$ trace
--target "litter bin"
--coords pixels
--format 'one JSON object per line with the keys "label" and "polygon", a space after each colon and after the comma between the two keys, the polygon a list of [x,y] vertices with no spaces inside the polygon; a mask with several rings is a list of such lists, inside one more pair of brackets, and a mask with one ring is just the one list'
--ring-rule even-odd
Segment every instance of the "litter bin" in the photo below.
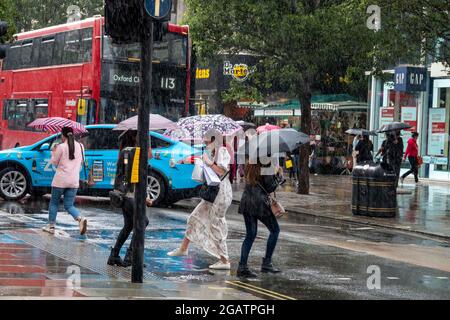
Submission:
{"label": "litter bin", "polygon": [[352,179],[352,211],[354,215],[358,215],[374,217],[385,217],[390,218],[396,216],[397,207],[396,186],[396,173],[383,164],[367,163],[365,164],[359,164],[353,168]]}

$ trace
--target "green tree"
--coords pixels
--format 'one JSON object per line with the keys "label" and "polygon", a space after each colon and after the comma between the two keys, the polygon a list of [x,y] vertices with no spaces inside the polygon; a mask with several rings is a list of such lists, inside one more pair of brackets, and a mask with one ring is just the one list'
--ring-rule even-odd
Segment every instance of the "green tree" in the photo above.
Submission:
{"label": "green tree", "polygon": [[[347,14],[349,3],[342,1],[316,1],[268,0],[264,1],[252,0],[232,0],[225,2],[218,0],[188,0],[187,5],[187,20],[190,25],[193,38],[201,57],[212,57],[216,52],[226,51],[233,53],[245,51],[261,57],[260,68],[265,71],[252,80],[256,85],[270,89],[275,85],[283,88],[293,96],[297,96],[301,104],[301,131],[310,135],[311,129],[311,97],[313,92],[317,90],[324,92],[342,91],[356,73],[363,74],[370,66],[370,62],[367,58],[367,53],[374,49],[369,40],[374,35],[368,31],[365,25],[365,9],[362,5],[355,13]],[[300,172],[298,193],[309,194],[309,172],[308,165],[310,145],[304,145],[300,150]]]}
{"label": "green tree", "polygon": [[[369,70],[378,75],[384,68],[404,62],[419,63],[424,54],[425,47],[422,40],[426,38],[436,42],[436,35],[444,35],[436,29],[446,27],[443,17],[424,17],[434,22],[425,21],[420,24],[420,31],[407,24],[420,19],[416,12],[423,1],[415,0],[390,1],[386,0],[244,0],[187,0],[187,21],[191,28],[191,34],[201,59],[212,58],[217,52],[227,52],[231,54],[244,51],[261,57],[260,68],[265,71],[255,75],[251,83],[252,87],[269,89],[279,86],[298,98],[301,104],[301,131],[310,135],[311,127],[311,97],[313,92],[318,91],[323,93],[346,92],[365,97],[367,88],[364,72]],[[298,192],[304,194],[309,193],[309,172],[308,168],[309,144],[300,149],[300,172]],[[369,16],[366,12],[368,5],[379,4],[382,9],[382,28],[377,32],[368,29],[366,22]],[[234,98],[241,93],[254,97],[258,96],[254,90],[233,85],[231,92],[224,96]],[[404,8],[412,2],[416,3],[409,11]],[[432,14],[431,6],[425,13]]]}
{"label": "green tree", "polygon": [[17,19],[16,23],[18,31],[27,31],[65,23],[67,22],[67,8],[71,5],[76,5],[80,7],[82,18],[87,18],[99,14],[103,15],[104,0],[17,0],[15,1],[17,12],[21,12]]}
{"label": "green tree", "polygon": [[2,2],[0,2],[0,20],[2,21],[6,21],[8,24],[8,34],[2,39],[0,39],[0,41],[5,41],[11,39],[12,36],[16,31],[15,21],[17,17],[17,13],[15,10],[14,1],[12,0],[2,0]]}

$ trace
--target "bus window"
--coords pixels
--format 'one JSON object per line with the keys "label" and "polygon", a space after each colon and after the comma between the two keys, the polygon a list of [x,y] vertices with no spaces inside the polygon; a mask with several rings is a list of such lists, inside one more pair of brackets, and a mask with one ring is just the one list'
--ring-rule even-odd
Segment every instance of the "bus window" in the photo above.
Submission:
{"label": "bus window", "polygon": [[14,100],[9,104],[8,111],[8,128],[14,130],[18,130],[33,131],[33,129],[27,126],[30,122],[34,120],[33,112],[30,112],[30,100]]}
{"label": "bus window", "polygon": [[86,29],[82,29],[82,37],[81,50],[81,54],[82,62],[88,62],[92,61],[92,41],[93,29],[91,28],[84,28]]}
{"label": "bus window", "polygon": [[39,67],[52,65],[53,54],[54,50],[55,42],[55,36],[51,36],[47,37],[43,37],[41,41],[39,47],[39,52],[38,65]]}
{"label": "bus window", "polygon": [[32,67],[32,60],[33,44],[33,40],[26,40],[22,42],[22,45],[20,51],[21,59],[21,63],[19,67],[20,69],[23,68],[27,68]]}
{"label": "bus window", "polygon": [[64,39],[65,37],[65,33],[60,33],[55,35],[54,52],[53,51],[52,65],[61,65],[62,63],[62,59],[64,48],[65,43]]}
{"label": "bus window", "polygon": [[40,118],[44,118],[48,117],[48,100],[44,99],[37,99],[36,101],[35,99],[34,118],[36,119]]}
{"label": "bus window", "polygon": [[11,70],[18,69],[21,63],[21,54],[20,56],[21,48],[21,42],[16,42],[9,47],[7,51],[6,57],[4,61],[3,68],[5,70]]}
{"label": "bus window", "polygon": [[80,40],[80,30],[73,30],[65,33],[65,38],[63,54],[63,59],[62,63],[65,64],[71,64],[78,63],[79,61],[80,47],[81,47]]}

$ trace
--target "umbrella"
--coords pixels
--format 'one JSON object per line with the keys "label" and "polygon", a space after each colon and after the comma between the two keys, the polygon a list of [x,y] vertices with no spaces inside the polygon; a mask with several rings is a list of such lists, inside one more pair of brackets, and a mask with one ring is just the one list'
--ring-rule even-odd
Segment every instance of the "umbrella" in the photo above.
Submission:
{"label": "umbrella", "polygon": [[375,136],[377,134],[373,131],[372,131],[365,129],[348,129],[348,130],[344,132],[351,135],[367,135],[367,136],[371,135]]}
{"label": "umbrella", "polygon": [[[176,123],[160,115],[156,114],[150,114],[149,119],[149,130],[155,131],[156,130],[167,129],[171,128],[172,129],[176,129]],[[138,116],[134,116],[121,122],[112,130],[118,130],[122,131],[131,130],[138,130]]]}
{"label": "umbrella", "polygon": [[258,133],[261,133],[267,131],[277,130],[281,129],[281,128],[275,125],[273,125],[266,123],[265,125],[261,126],[260,126],[256,129]]}
{"label": "umbrella", "polygon": [[[266,131],[256,136],[251,139],[244,145],[242,145],[239,152],[247,154],[253,150],[255,145],[259,151],[259,155],[265,155],[281,153],[288,152],[292,152],[302,145],[311,142],[309,137],[306,133],[299,132],[294,129],[288,128],[290,129],[283,129],[268,131]],[[242,150],[243,147],[246,150]]]}
{"label": "umbrella", "polygon": [[256,128],[256,125],[252,123],[243,121],[237,121],[236,123],[242,127],[244,131],[248,131],[247,130],[252,128]]}
{"label": "umbrella", "polygon": [[60,133],[63,127],[69,127],[73,129],[74,134],[82,134],[88,132],[86,128],[80,123],[73,121],[69,119],[58,117],[51,117],[47,118],[40,118],[33,121],[28,126],[39,130],[44,131],[51,133]]}
{"label": "umbrella", "polygon": [[231,136],[242,130],[242,127],[238,125],[235,121],[223,115],[218,114],[214,115],[193,116],[180,119],[177,123],[177,129],[167,129],[164,134],[175,140],[202,140],[206,132],[210,130],[217,130],[224,136]]}
{"label": "umbrella", "polygon": [[412,126],[408,124],[400,122],[393,122],[383,125],[379,130],[378,128],[377,133],[402,130],[411,128]]}

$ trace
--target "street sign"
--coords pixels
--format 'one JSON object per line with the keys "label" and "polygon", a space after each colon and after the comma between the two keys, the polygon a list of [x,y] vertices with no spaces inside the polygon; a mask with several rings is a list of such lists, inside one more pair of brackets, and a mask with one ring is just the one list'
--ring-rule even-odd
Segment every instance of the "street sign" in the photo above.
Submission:
{"label": "street sign", "polygon": [[145,4],[144,5],[147,12],[153,19],[160,20],[167,18],[170,15],[172,7],[172,0],[145,0]]}

